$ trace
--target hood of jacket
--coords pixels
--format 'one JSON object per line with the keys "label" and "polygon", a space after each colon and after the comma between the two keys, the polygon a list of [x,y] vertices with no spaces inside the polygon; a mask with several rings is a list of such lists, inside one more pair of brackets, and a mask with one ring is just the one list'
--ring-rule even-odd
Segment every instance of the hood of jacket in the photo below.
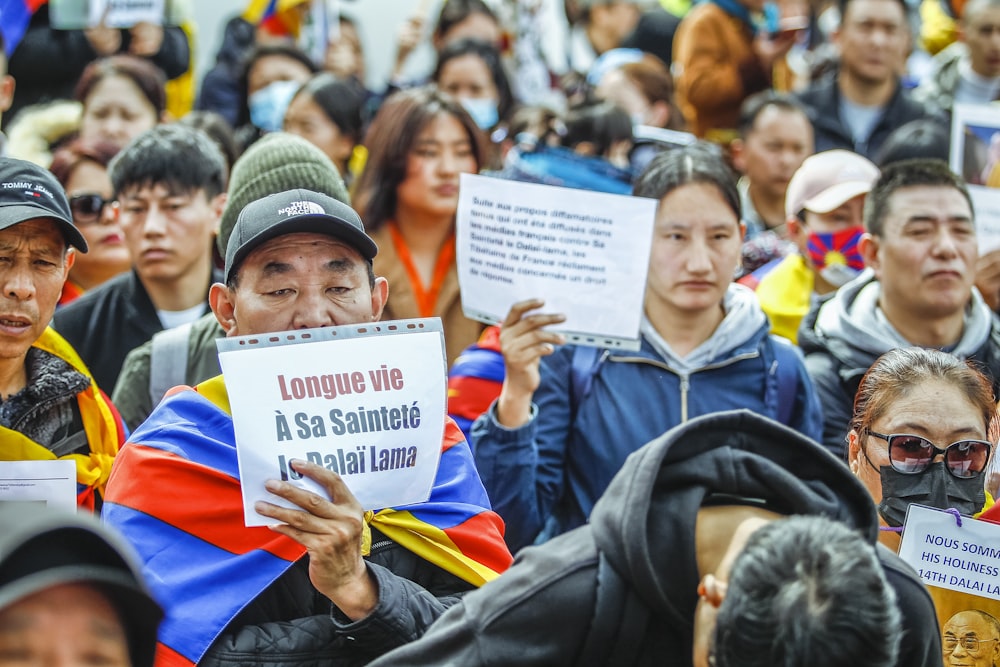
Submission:
{"label": "hood of jacket", "polygon": [[726,315],[709,338],[683,358],[676,355],[644,315],[640,329],[643,337],[677,372],[692,372],[734,357],[759,351],[761,339],[768,335],[769,323],[754,293],[747,287],[732,282],[728,288],[722,304]]}
{"label": "hood of jacket", "polygon": [[700,507],[709,502],[758,505],[781,514],[821,515],[835,518],[860,530],[873,544],[878,538],[878,523],[875,507],[866,489],[844,464],[818,444],[784,425],[745,409],[697,417],[667,432],[630,455],[593,510],[590,521],[597,546],[651,609],[683,627],[691,626],[697,598],[696,585],[700,578],[694,553],[696,516]]}
{"label": "hood of jacket", "polygon": [[[824,351],[832,355],[847,369],[867,369],[875,358],[892,349],[913,345],[895,330],[878,307],[879,284],[872,271],[866,270],[855,279],[842,287],[829,299],[818,305],[803,322],[799,342],[805,354],[816,351]],[[992,328],[992,315],[977,290],[973,289],[966,313],[962,336],[951,353],[962,359],[974,356],[989,339]]]}

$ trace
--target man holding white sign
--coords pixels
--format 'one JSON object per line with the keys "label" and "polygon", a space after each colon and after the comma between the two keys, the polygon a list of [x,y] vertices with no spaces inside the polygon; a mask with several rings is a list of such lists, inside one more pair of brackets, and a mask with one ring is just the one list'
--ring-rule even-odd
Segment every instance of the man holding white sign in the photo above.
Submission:
{"label": "man holding white sign", "polygon": [[[221,376],[168,397],[134,435],[113,476],[105,516],[135,543],[169,612],[160,634],[161,650],[202,665],[244,665],[250,655],[256,664],[295,659],[338,665],[363,664],[394,647],[415,639],[461,594],[493,578],[510,563],[501,522],[493,512],[475,470],[467,443],[451,420],[446,425],[441,461],[430,500],[400,509],[365,512],[339,476],[322,466],[297,460],[289,461],[290,472],[309,478],[325,489],[328,499],[286,481],[269,480],[266,490],[301,510],[258,501],[255,511],[281,524],[268,528],[245,528],[228,392]],[[242,210],[228,245],[224,284],[213,285],[209,301],[228,337],[378,321],[388,293],[386,279],[374,277],[371,262],[377,251],[354,210],[330,197],[305,190],[294,190],[255,201]],[[203,504],[211,498],[210,515]]]}

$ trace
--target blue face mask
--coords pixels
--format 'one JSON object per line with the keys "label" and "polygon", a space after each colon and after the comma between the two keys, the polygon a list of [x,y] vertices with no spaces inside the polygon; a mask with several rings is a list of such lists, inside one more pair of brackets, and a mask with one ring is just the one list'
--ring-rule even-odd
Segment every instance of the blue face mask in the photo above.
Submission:
{"label": "blue face mask", "polygon": [[499,121],[497,101],[487,98],[461,98],[460,102],[479,128],[485,131],[492,129]]}
{"label": "blue face mask", "polygon": [[250,95],[248,101],[251,123],[264,132],[274,132],[282,129],[285,112],[293,96],[301,85],[298,81],[276,81]]}

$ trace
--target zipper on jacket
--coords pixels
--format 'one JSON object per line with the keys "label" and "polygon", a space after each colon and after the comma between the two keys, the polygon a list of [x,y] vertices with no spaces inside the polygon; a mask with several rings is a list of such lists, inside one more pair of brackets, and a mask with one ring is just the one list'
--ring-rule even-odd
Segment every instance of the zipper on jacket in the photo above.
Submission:
{"label": "zipper on jacket", "polygon": [[[622,363],[639,363],[651,365],[660,368],[676,375],[680,381],[681,403],[681,423],[688,421],[688,403],[687,398],[690,385],[689,379],[690,374],[681,372],[662,361],[643,357],[622,357],[609,354],[605,357],[607,361],[612,361]],[[757,350],[749,352],[727,358],[719,362],[698,368],[694,372],[719,369],[743,361],[759,357],[761,353]]]}
{"label": "zipper on jacket", "polygon": [[370,547],[369,554],[370,555],[381,549],[392,545],[394,543],[390,540],[386,539],[384,540],[380,540],[372,543]]}
{"label": "zipper on jacket", "polygon": [[685,423],[688,419],[688,408],[687,401],[689,386],[689,376],[685,374],[680,376],[681,408],[681,423]]}

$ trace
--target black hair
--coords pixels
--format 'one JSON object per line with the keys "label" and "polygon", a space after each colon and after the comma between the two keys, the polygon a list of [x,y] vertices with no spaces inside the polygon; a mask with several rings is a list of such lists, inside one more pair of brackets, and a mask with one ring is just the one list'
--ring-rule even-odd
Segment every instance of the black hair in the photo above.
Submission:
{"label": "black hair", "polygon": [[161,184],[173,192],[189,193],[203,188],[207,198],[211,199],[226,191],[228,171],[224,156],[214,141],[201,130],[181,124],[158,125],[135,138],[118,153],[109,165],[109,173],[116,199],[125,189],[148,187]]}
{"label": "black hair", "polygon": [[605,156],[614,143],[625,140],[633,141],[632,121],[627,112],[609,101],[583,104],[568,110],[564,118],[565,133],[561,138],[562,146],[573,148],[584,142],[592,143],[596,155]]}
{"label": "black hair", "polygon": [[746,98],[740,108],[739,131],[740,137],[745,138],[751,133],[760,114],[769,107],[773,107],[781,111],[799,113],[812,125],[808,110],[798,99],[786,93],[782,93],[769,89],[754,94]]}
{"label": "black hair", "polygon": [[212,111],[196,110],[188,113],[178,121],[178,123],[201,130],[207,134],[216,144],[220,149],[227,163],[227,174],[241,153],[235,139],[233,129],[222,115]]}
{"label": "black hair", "polygon": [[478,39],[466,38],[449,43],[439,53],[436,67],[431,78],[436,84],[440,84],[440,75],[445,65],[452,60],[467,55],[474,55],[482,60],[490,72],[492,80],[498,91],[498,116],[501,121],[506,120],[516,104],[508,77],[502,63],[498,49],[493,45]]}
{"label": "black hair", "polygon": [[735,175],[725,162],[720,149],[715,145],[700,141],[690,145],[669,150],[654,157],[637,179],[633,188],[633,195],[652,198],[660,200],[676,188],[693,183],[701,183],[715,186],[738,219],[742,219],[741,201]]}
{"label": "black hair", "polygon": [[474,14],[483,14],[499,24],[497,16],[489,6],[482,0],[444,0],[434,31],[434,39],[440,39],[455,26],[461,23]]}
{"label": "black hair", "polygon": [[237,120],[236,127],[241,127],[250,121],[248,101],[249,97],[248,87],[249,83],[249,74],[255,63],[262,58],[273,56],[282,56],[297,61],[306,67],[312,75],[318,71],[318,67],[304,51],[290,44],[282,43],[271,43],[254,46],[247,54],[244,59],[238,86],[240,96],[239,113]]}
{"label": "black hair", "polygon": [[715,632],[714,654],[716,667],[789,667],[800,665],[815,667],[891,667],[896,661],[903,632],[901,616],[894,591],[886,578],[873,545],[849,527],[823,516],[797,516],[772,522],[755,531],[733,563],[724,600],[720,605]]}
{"label": "black hair", "polygon": [[908,122],[898,127],[889,134],[876,154],[874,162],[881,169],[892,163],[908,159],[925,158],[937,159],[945,162],[949,161],[950,137],[948,126],[929,117]]}
{"label": "black hair", "polygon": [[889,212],[890,198],[898,189],[915,186],[948,187],[958,190],[969,204],[970,212],[975,210],[966,184],[961,177],[952,172],[945,161],[934,159],[923,158],[898,161],[888,165],[883,171],[865,200],[864,211],[864,222],[866,231],[875,236],[883,236],[885,219]]}
{"label": "black hair", "polygon": [[337,126],[341,133],[351,138],[356,144],[363,139],[364,129],[364,114],[367,103],[367,97],[364,88],[354,79],[339,79],[329,72],[321,72],[309,79],[295,94],[293,98],[306,93],[321,109],[331,122]]}

